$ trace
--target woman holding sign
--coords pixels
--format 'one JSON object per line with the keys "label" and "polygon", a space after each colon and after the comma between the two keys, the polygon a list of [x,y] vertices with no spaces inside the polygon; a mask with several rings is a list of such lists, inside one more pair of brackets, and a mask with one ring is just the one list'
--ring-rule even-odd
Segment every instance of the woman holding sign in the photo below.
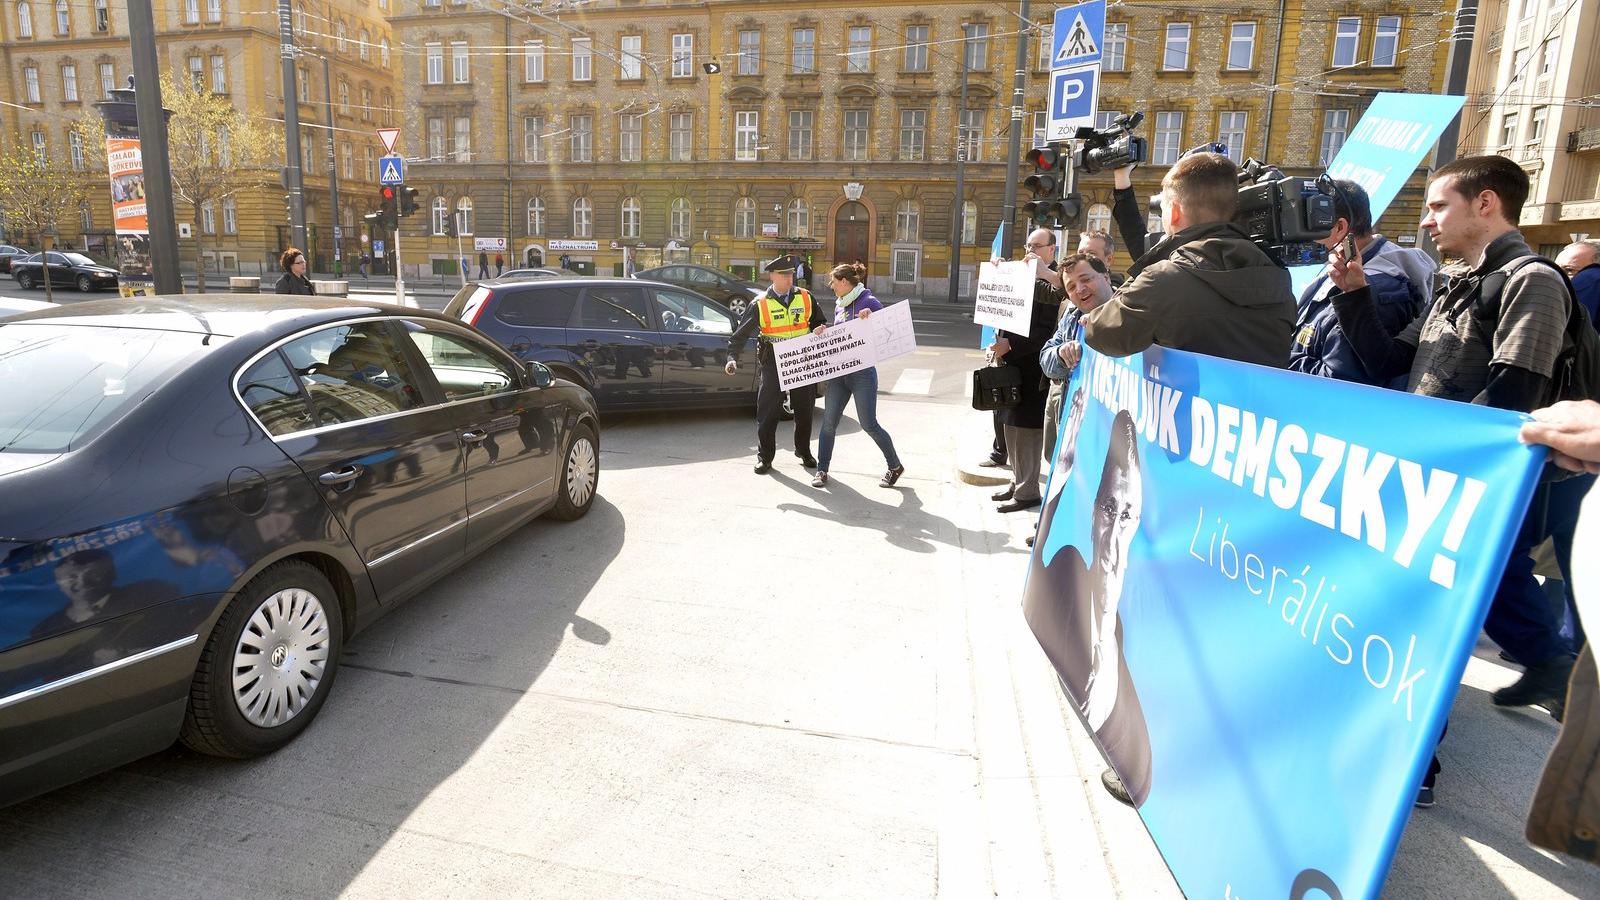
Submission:
{"label": "woman holding sign", "polygon": [[[876,420],[877,371],[875,367],[867,367],[831,379],[825,385],[825,410],[818,445],[818,466],[812,485],[819,488],[826,487],[837,428],[847,404],[854,398],[861,427],[875,441],[885,457],[887,470],[880,482],[881,487],[892,487],[904,472],[890,436]],[[882,303],[864,286],[865,266],[858,263],[837,265],[829,274],[829,283],[837,298],[835,326],[856,319],[866,320],[871,313],[882,309]],[[825,329],[818,328],[815,333],[821,334]]]}

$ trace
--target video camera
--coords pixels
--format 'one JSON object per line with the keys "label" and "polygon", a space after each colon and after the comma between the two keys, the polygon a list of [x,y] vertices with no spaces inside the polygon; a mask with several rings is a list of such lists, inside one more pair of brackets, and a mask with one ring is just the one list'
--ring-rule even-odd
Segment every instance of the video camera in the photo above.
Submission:
{"label": "video camera", "polygon": [[1073,166],[1087,175],[1148,161],[1148,141],[1131,133],[1143,121],[1143,113],[1136,112],[1117,116],[1109,129],[1099,130],[1088,127],[1080,127],[1075,136],[1083,145],[1074,156]]}
{"label": "video camera", "polygon": [[1237,208],[1233,221],[1255,243],[1282,265],[1289,266],[1324,263],[1329,252],[1320,242],[1328,237],[1337,219],[1334,200],[1336,185],[1326,172],[1314,178],[1286,176],[1276,168],[1251,158],[1241,168]]}

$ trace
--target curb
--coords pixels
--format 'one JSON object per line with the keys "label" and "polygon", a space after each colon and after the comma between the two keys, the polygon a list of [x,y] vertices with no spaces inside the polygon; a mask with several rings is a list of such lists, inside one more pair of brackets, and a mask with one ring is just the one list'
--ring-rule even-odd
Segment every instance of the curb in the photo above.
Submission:
{"label": "curb", "polygon": [[[958,461],[955,467],[956,478],[963,483],[980,486],[999,486],[1011,483],[1010,468],[986,468],[978,467],[976,463],[967,463]],[[992,473],[1007,473],[1001,476]]]}

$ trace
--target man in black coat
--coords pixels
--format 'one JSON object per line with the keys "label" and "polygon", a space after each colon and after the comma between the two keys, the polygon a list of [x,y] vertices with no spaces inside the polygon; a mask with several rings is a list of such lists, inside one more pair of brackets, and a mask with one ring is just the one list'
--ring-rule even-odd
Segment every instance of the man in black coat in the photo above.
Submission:
{"label": "man in black coat", "polygon": [[1035,270],[1034,297],[1028,334],[1024,335],[1002,330],[997,331],[996,340],[988,349],[998,364],[1017,367],[1021,376],[1021,401],[1015,406],[998,412],[1013,475],[1012,485],[993,496],[1000,512],[1012,512],[1036,508],[1041,502],[1039,479],[1043,449],[1045,408],[1049,390],[1039,362],[1039,351],[1053,333],[1064,294],[1061,277],[1056,270],[1056,239],[1053,230],[1040,228],[1029,235],[1023,260],[1032,264]]}

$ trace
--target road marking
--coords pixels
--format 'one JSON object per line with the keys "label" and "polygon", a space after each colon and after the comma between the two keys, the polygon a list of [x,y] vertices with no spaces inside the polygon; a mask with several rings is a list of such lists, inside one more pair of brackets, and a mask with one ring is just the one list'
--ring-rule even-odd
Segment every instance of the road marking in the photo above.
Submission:
{"label": "road marking", "polygon": [[900,395],[916,394],[925,396],[929,394],[934,373],[932,369],[908,368],[902,371],[889,393]]}

